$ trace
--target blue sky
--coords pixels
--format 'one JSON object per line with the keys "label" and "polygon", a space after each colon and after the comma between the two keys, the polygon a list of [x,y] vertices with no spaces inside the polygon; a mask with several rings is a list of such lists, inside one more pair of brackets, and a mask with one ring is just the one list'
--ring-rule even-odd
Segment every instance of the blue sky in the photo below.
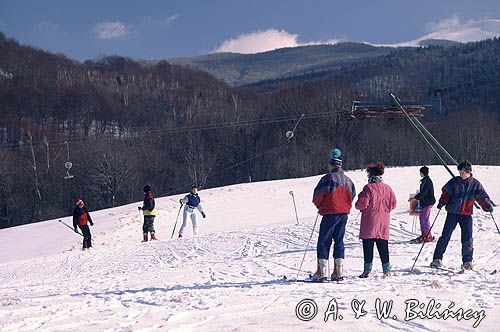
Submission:
{"label": "blue sky", "polygon": [[117,54],[143,59],[156,59],[206,54],[215,51],[239,51],[249,53],[279,47],[340,40],[363,41],[380,44],[393,44],[413,40],[449,25],[459,28],[488,19],[500,19],[500,0],[351,0],[347,1],[327,0],[306,1],[292,0],[285,1],[259,0],[212,0],[119,1],[93,0],[80,1],[66,0],[29,1],[25,0],[0,0],[0,31],[24,44],[28,44],[54,52],[60,52],[79,61],[107,54]]}

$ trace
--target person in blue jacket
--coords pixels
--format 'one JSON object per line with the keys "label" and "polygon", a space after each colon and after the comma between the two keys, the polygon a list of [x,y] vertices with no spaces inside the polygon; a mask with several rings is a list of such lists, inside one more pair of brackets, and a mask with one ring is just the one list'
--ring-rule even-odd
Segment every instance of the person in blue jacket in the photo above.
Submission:
{"label": "person in blue jacket", "polygon": [[472,176],[472,166],[470,162],[466,160],[458,164],[459,175],[448,181],[442,189],[442,193],[437,206],[438,210],[446,206],[447,215],[442,233],[437,243],[433,256],[431,267],[438,268],[443,266],[442,259],[453,232],[457,225],[460,225],[461,231],[462,257],[462,270],[473,270],[473,223],[472,218],[474,202],[477,201],[484,211],[489,212],[493,212],[493,205],[488,195],[479,181]]}
{"label": "person in blue jacket", "polygon": [[180,229],[179,234],[179,238],[182,238],[184,234],[187,225],[188,217],[191,219],[193,230],[193,234],[194,236],[198,235],[198,229],[197,218],[195,210],[198,210],[201,214],[203,218],[206,218],[206,215],[203,209],[201,203],[200,205],[201,200],[198,194],[198,187],[195,185],[193,185],[190,193],[180,200],[181,205],[184,205],[183,218],[183,223]]}

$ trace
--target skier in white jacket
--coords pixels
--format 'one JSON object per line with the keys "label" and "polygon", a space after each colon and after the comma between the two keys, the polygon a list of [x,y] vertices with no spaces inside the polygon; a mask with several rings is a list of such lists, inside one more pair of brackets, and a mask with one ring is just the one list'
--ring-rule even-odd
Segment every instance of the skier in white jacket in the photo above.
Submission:
{"label": "skier in white jacket", "polygon": [[196,185],[193,185],[190,193],[180,200],[180,203],[185,205],[183,213],[183,223],[180,229],[179,238],[182,238],[187,225],[188,215],[191,219],[193,228],[193,234],[195,237],[198,233],[197,217],[195,211],[196,208],[201,214],[203,218],[206,218],[206,215],[200,203],[200,199],[198,195],[198,189]]}

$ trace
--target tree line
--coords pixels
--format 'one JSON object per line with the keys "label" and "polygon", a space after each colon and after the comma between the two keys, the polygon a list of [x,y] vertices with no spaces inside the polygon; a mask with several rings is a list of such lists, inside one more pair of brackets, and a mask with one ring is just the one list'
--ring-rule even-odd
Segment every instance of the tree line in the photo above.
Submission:
{"label": "tree line", "polygon": [[[201,71],[161,62],[145,65],[128,58],[112,56],[80,63],[65,57],[22,45],[0,33],[0,160],[0,228],[65,216],[72,212],[72,198],[83,197],[91,209],[106,208],[141,200],[143,184],[150,183],[156,196],[187,192],[193,182],[205,188],[243,182],[307,176],[324,172],[329,150],[335,145],[343,150],[344,165],[349,169],[363,168],[369,161],[380,160],[391,166],[431,164],[438,162],[407,122],[401,119],[346,120],[342,115],[349,109],[353,100],[382,99],[385,92],[396,92],[402,99],[415,100],[428,98],[433,88],[441,83],[430,83],[432,69],[423,70],[413,62],[440,63],[424,50],[405,51],[344,68],[327,77],[320,77],[284,85],[271,94],[261,94],[253,90],[232,87]],[[461,88],[444,95],[445,114],[429,113],[423,120],[427,127],[457,159],[467,158],[476,164],[500,164],[498,108],[493,107],[500,95],[497,87],[485,83]],[[464,52],[457,52],[455,57],[449,56],[447,61],[463,67],[459,72],[483,72],[490,75],[497,60],[485,56],[468,55],[469,60],[464,60]],[[474,52],[487,53],[496,49],[498,40],[473,45]],[[69,171],[74,178],[66,180],[64,164],[69,161],[74,165]],[[304,113],[290,141],[285,136],[286,131],[291,130]],[[443,70],[441,84],[447,84],[450,73]]]}

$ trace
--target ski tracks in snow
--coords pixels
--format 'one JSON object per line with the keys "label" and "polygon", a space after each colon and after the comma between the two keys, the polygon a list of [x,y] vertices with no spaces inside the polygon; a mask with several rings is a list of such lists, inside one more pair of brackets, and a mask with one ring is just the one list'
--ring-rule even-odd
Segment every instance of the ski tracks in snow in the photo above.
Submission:
{"label": "ski tracks in snow", "polygon": [[[378,297],[402,300],[394,302],[401,306],[404,299],[414,292],[421,297],[449,301],[458,293],[468,300],[462,304],[467,307],[494,310],[500,301],[497,285],[499,281],[498,274],[490,275],[487,271],[488,263],[498,255],[498,251],[477,254],[478,272],[451,275],[443,272],[418,267],[429,263],[435,243],[427,243],[414,273],[409,274],[410,258],[418,252],[419,246],[406,242],[414,236],[406,230],[412,227],[396,215],[392,222],[391,259],[394,265],[393,276],[388,279],[382,279],[379,264],[375,256],[373,274],[367,279],[357,279],[362,267],[362,251],[355,224],[346,231],[346,281],[339,284],[292,284],[281,281],[283,275],[294,276],[307,243],[306,234],[310,234],[312,221],[299,225],[288,225],[242,231],[209,234],[199,237],[102,247],[83,252],[77,251],[25,261],[2,264],[0,278],[6,281],[0,288],[2,298],[0,314],[0,327],[2,331],[41,330],[89,330],[106,327],[116,331],[152,326],[145,317],[149,316],[154,328],[214,328],[218,318],[228,322],[246,321],[250,326],[259,317],[282,311],[292,320],[294,307],[302,298],[313,298],[323,304],[333,297],[348,310],[351,299],[358,298],[373,302]],[[372,309],[365,321],[383,327],[401,330],[427,329],[423,324],[401,320],[377,320]],[[304,275],[314,270],[316,230],[303,267]],[[448,256],[450,266],[459,266],[459,240],[454,237],[450,243]],[[476,235],[483,241],[492,242],[496,240],[490,236],[480,236],[492,231],[483,228],[479,222]],[[289,325],[293,329],[305,328],[298,320]],[[356,320],[352,319],[346,326],[354,324]],[[318,321],[310,326],[322,326]]]}

